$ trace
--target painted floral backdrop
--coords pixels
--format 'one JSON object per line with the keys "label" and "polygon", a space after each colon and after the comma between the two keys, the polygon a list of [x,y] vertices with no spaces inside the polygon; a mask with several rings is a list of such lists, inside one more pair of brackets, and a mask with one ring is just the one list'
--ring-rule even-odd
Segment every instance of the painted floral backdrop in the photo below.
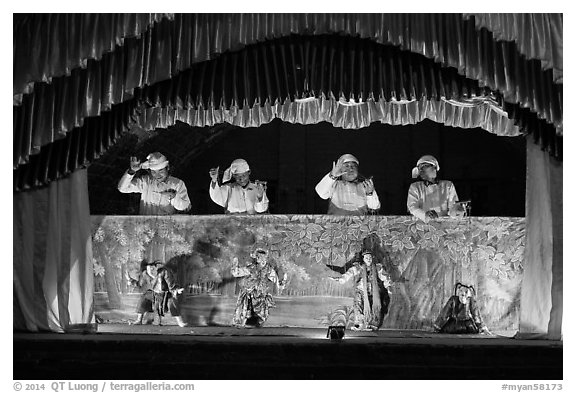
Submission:
{"label": "painted floral backdrop", "polygon": [[340,274],[327,268],[326,264],[342,266],[360,250],[363,239],[370,235],[388,258],[387,266],[394,280],[391,290],[391,304],[383,327],[402,329],[427,329],[451,293],[456,282],[474,285],[482,314],[488,325],[497,330],[515,330],[518,326],[520,290],[523,267],[525,232],[525,218],[475,217],[460,219],[440,219],[427,224],[408,216],[374,216],[274,215],[246,216],[92,216],[93,236],[95,291],[100,300],[96,302],[96,313],[118,308],[132,314],[134,302],[125,301],[139,291],[130,283],[137,277],[141,259],[158,259],[174,267],[180,283],[187,290],[182,305],[191,304],[190,314],[198,313],[204,303],[219,301],[221,306],[211,309],[210,321],[227,322],[237,291],[237,281],[229,274],[233,257],[245,260],[255,244],[269,249],[272,264],[289,278],[281,293],[274,292],[280,306],[272,311],[269,323],[286,326],[321,326],[332,322],[335,315],[345,315],[352,303],[352,283],[341,285],[327,278]]}

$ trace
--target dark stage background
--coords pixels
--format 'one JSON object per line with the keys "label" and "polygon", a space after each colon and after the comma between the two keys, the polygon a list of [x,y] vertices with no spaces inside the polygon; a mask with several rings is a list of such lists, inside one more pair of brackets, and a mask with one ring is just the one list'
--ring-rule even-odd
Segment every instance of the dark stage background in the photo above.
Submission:
{"label": "dark stage background", "polygon": [[222,214],[222,209],[211,201],[208,194],[208,169],[217,165],[224,171],[235,158],[246,158],[252,169],[252,179],[268,180],[268,196],[270,200],[270,212],[277,214],[325,214],[328,203],[315,195],[314,186],[331,168],[332,163],[343,153],[353,153],[360,161],[360,173],[372,177],[382,205],[380,215],[406,215],[406,192],[412,180],[411,169],[422,154],[433,154],[440,162],[440,177],[454,182],[461,200],[472,199],[472,216],[525,216],[526,137],[507,137],[497,136],[478,128],[472,129],[453,128],[427,120],[414,125],[394,126],[377,123],[361,130],[342,130],[324,122],[313,125],[290,124],[277,119],[270,123],[256,128],[241,128],[226,124],[213,127],[199,128],[180,123],[168,129],[158,129],[154,132],[136,131],[126,135],[102,157],[88,168],[91,214],[107,215],[137,214],[139,194],[121,194],[116,189],[117,182],[128,166],[130,155],[138,155],[143,161],[149,152],[160,151],[168,157],[172,165],[173,175],[185,181],[192,203],[192,214]]}

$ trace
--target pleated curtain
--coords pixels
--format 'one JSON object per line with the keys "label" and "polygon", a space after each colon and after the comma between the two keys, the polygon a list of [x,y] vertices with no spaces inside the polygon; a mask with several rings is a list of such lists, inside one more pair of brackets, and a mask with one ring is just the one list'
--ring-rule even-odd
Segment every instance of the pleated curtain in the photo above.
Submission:
{"label": "pleated curtain", "polygon": [[[53,22],[33,23],[23,16],[17,33],[30,38],[22,43],[15,40],[15,117],[20,120],[14,124],[14,169],[28,162],[31,155],[38,154],[41,147],[64,137],[75,128],[82,127],[85,119],[110,110],[112,106],[132,99],[135,89],[173,78],[194,64],[218,58],[222,53],[238,51],[248,45],[294,35],[333,35],[365,38],[382,45],[391,45],[408,52],[421,54],[445,68],[450,66],[460,75],[500,93],[507,104],[518,105],[514,118],[525,133],[530,133],[533,127],[551,128],[553,134],[562,135],[562,85],[554,82],[553,69],[544,68],[539,58],[528,58],[518,50],[518,42],[497,40],[487,28],[476,29],[475,16],[456,14],[177,14],[164,17],[154,14],[143,17],[139,24],[129,17],[119,18],[110,13],[107,17],[113,19],[116,33],[103,40],[99,39],[102,24],[85,22],[82,26],[85,30],[57,29],[59,18],[47,14],[44,18]],[[562,18],[554,15],[549,18],[531,19],[536,28],[519,30],[530,35],[519,42],[531,39],[542,29],[561,31]],[[540,57],[556,54],[562,46],[561,34],[545,35],[537,41],[540,45],[556,48],[552,53],[543,52]],[[304,90],[303,86],[280,86],[291,89],[284,94],[294,94]],[[550,127],[545,127],[527,118],[531,112]],[[84,40],[69,38],[78,31],[88,38]],[[20,67],[27,61],[37,64],[33,72],[27,67]],[[550,135],[537,141],[545,143],[553,139]],[[38,62],[33,54],[39,51],[43,54]],[[80,43],[90,50],[77,50]],[[31,44],[44,50],[32,51]],[[106,16],[98,15],[94,20],[103,20]],[[71,68],[80,62],[82,67]]]}
{"label": "pleated curtain", "polygon": [[528,59],[538,59],[543,70],[552,70],[554,83],[563,83],[563,14],[523,13],[501,13],[499,14],[464,14],[465,19],[473,17],[477,30],[484,28],[493,34],[494,39],[501,41],[515,41],[518,52]]}
{"label": "pleated curtain", "polygon": [[69,331],[91,330],[90,324],[94,323],[93,294],[93,274],[90,216],[87,189],[87,169],[76,171],[65,179],[53,182],[47,187],[31,192],[15,193],[13,199],[13,325],[15,330],[64,332]]}
{"label": "pleated curtain", "polygon": [[526,245],[524,259],[524,272],[521,290],[519,338],[537,338],[562,339],[563,289],[563,186],[562,178],[563,172],[562,163],[552,158],[533,143],[527,143],[526,219]]}
{"label": "pleated curtain", "polygon": [[156,23],[165,18],[172,18],[173,14],[14,14],[14,56],[13,60],[14,70],[13,90],[15,104],[20,104],[24,94],[32,94],[36,82],[52,82],[54,78],[70,75],[75,69],[86,68],[91,60],[101,60],[104,54],[111,52],[124,45],[125,38],[139,37]]}

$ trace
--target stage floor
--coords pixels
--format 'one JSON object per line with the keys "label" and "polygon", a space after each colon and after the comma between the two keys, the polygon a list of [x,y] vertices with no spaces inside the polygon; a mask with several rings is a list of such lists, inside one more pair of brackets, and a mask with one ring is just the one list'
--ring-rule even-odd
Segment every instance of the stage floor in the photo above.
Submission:
{"label": "stage floor", "polygon": [[[187,336],[202,339],[211,337],[220,338],[224,337],[228,340],[251,338],[292,338],[300,341],[313,340],[326,340],[327,328],[310,328],[279,326],[267,326],[260,328],[238,328],[231,326],[193,326],[181,328],[175,325],[158,326],[153,324],[143,325],[113,324],[98,324],[97,333],[104,334],[156,335]],[[440,334],[423,330],[411,330],[381,329],[375,332],[367,331],[353,331],[348,328],[345,332],[345,340],[354,339],[352,340],[365,339],[380,341],[393,341],[399,339],[407,340],[414,339],[453,342],[458,342],[462,340],[498,340],[499,345],[506,343],[519,342],[513,339],[514,332],[506,331],[493,332],[494,336],[482,335],[458,335]],[[536,342],[533,340],[521,340],[519,341]]]}
{"label": "stage floor", "polygon": [[343,341],[326,340],[326,329],[275,327],[266,327],[258,329],[242,329],[226,326],[221,327],[133,326],[122,324],[101,324],[94,334],[14,333],[14,379],[184,379],[188,380],[223,379],[405,379],[511,379],[562,380],[562,342],[542,340],[521,340],[499,335],[493,336],[469,335],[465,336],[443,335],[425,331],[409,330],[381,330],[377,332],[356,332],[347,330]]}

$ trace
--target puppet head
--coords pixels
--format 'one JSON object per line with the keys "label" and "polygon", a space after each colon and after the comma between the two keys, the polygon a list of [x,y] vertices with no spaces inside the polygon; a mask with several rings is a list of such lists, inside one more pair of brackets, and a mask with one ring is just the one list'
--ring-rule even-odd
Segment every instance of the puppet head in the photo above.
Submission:
{"label": "puppet head", "polygon": [[265,266],[268,261],[268,253],[265,249],[258,247],[249,255],[261,266]]}
{"label": "puppet head", "polygon": [[362,253],[362,258],[363,262],[367,265],[371,265],[373,261],[373,253],[369,250],[364,250]]}
{"label": "puppet head", "polygon": [[475,295],[475,291],[473,287],[474,286],[467,286],[460,283],[457,283],[455,287],[455,295],[458,296],[459,301],[463,304],[467,304],[469,301],[469,299],[474,297]]}
{"label": "puppet head", "polygon": [[147,263],[146,268],[147,273],[152,277],[156,277],[157,276],[159,267],[163,265],[162,264],[159,260],[154,260],[156,261],[149,262]]}

